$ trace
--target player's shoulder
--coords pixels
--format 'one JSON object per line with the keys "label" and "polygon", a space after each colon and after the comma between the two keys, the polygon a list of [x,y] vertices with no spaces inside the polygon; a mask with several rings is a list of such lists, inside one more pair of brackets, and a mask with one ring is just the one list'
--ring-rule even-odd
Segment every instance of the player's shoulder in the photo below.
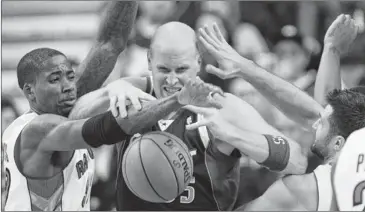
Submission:
{"label": "player's shoulder", "polygon": [[44,137],[53,129],[60,124],[68,120],[66,117],[58,116],[60,115],[50,114],[44,114],[37,116],[28,123],[24,128],[21,133],[21,139],[22,143],[21,147],[28,148],[34,148],[38,146],[42,139]]}

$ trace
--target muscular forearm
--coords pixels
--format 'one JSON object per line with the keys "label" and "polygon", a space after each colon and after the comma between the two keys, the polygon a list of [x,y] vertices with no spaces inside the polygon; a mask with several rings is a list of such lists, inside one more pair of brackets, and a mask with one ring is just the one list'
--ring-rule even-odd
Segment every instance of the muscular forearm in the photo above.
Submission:
{"label": "muscular forearm", "polygon": [[245,59],[241,61],[241,70],[240,75],[249,82],[264,96],[273,104],[280,110],[290,118],[299,123],[304,127],[310,131],[313,123],[319,118],[319,114],[324,109],[317,102],[303,91],[286,81],[270,73],[258,66],[252,62]]}
{"label": "muscular forearm", "polygon": [[109,3],[109,5],[100,25],[96,43],[92,48],[83,62],[79,66],[78,74],[81,75],[77,83],[77,92],[78,98],[88,92],[99,89],[112,71],[119,55],[125,48],[128,38],[133,26],[137,11],[138,5],[137,1],[114,1]]}
{"label": "muscular forearm", "polygon": [[142,133],[146,130],[148,130],[161,119],[165,117],[172,112],[182,107],[182,105],[178,103],[177,94],[168,97],[152,101],[142,102],[142,108],[139,112],[133,107],[128,108],[128,117],[124,118],[117,117],[117,121],[121,127],[126,133],[131,135],[137,133]]}
{"label": "muscular forearm", "polygon": [[315,100],[323,106],[327,105],[326,97],[329,92],[335,89],[341,89],[341,84],[340,61],[340,53],[331,46],[329,45],[325,45],[322,55],[316,80],[315,84],[314,95]]}
{"label": "muscular forearm", "polygon": [[[233,146],[252,159],[259,163],[262,163],[268,159],[270,150],[267,139],[264,135],[250,132],[236,128],[225,141],[229,143]],[[290,153],[288,162],[285,168],[279,172],[283,174],[304,174],[307,167],[307,161],[306,157],[303,153],[301,147],[295,142],[285,137],[289,145],[289,149]]]}

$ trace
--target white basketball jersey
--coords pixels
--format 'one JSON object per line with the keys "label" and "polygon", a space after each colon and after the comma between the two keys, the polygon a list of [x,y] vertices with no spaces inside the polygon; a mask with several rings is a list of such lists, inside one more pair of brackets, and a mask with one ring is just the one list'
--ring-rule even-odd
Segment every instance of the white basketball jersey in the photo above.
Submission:
{"label": "white basketball jersey", "polygon": [[338,207],[342,211],[365,211],[365,127],[363,129],[353,132],[348,138],[341,152],[334,170],[333,183]]}
{"label": "white basketball jersey", "polygon": [[318,204],[317,211],[330,211],[331,209],[332,204],[333,200],[333,192],[331,180],[331,168],[333,168],[329,165],[327,164],[325,165],[321,165],[317,167],[314,171],[315,176],[317,181],[318,199]]}
{"label": "white basketball jersey", "polygon": [[21,132],[26,125],[38,115],[34,113],[27,113],[16,119],[5,131],[3,135],[3,153],[6,182],[5,193],[6,191],[5,211],[30,211],[34,210],[41,211],[73,211],[80,210],[85,211],[90,210],[90,195],[93,178],[94,168],[94,157],[91,149],[75,150],[73,155],[69,163],[62,172],[53,177],[45,179],[36,179],[25,177],[15,162],[19,160],[18,157],[14,157],[14,150],[19,151],[19,142],[16,142]]}

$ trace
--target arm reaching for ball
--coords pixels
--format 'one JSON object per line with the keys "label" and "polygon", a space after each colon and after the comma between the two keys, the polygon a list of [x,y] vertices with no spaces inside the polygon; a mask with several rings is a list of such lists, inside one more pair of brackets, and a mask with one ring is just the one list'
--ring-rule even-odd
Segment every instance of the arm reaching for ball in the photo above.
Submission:
{"label": "arm reaching for ball", "polygon": [[222,104],[222,109],[210,108],[206,108],[187,105],[185,108],[199,114],[203,115],[204,119],[187,126],[188,131],[206,125],[214,137],[231,145],[239,150],[250,158],[274,171],[284,174],[301,174],[305,173],[307,166],[307,159],[306,154],[302,149],[299,144],[288,138],[266,122],[252,106],[235,96],[230,94],[225,94],[225,98],[217,94],[212,97]]}

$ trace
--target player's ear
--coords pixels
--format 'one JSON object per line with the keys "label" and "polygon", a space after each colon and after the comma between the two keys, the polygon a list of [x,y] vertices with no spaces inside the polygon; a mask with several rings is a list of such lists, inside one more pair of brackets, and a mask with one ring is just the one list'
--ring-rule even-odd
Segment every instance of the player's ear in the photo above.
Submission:
{"label": "player's ear", "polygon": [[29,84],[30,83],[25,83],[23,87],[23,91],[27,99],[31,101],[35,101],[36,99],[34,91],[34,89],[33,85]]}
{"label": "player's ear", "polygon": [[339,136],[335,136],[333,139],[334,145],[334,150],[337,152],[341,150],[345,143],[345,141],[344,137],[337,135]]}

